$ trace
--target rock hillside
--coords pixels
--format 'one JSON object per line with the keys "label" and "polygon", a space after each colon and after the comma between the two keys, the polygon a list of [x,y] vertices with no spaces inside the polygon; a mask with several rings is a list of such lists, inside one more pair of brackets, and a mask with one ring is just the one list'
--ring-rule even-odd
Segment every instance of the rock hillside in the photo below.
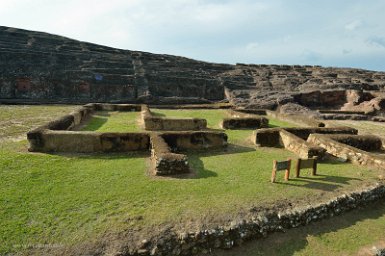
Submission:
{"label": "rock hillside", "polygon": [[249,108],[274,108],[281,104],[293,102],[308,106],[343,106],[347,101],[345,90],[371,91],[380,92],[385,88],[385,72],[377,72],[365,70],[345,68],[324,68],[317,66],[218,64],[198,61],[182,57],[118,49],[79,41],[46,33],[30,31],[0,26],[0,102],[36,102],[40,103],[59,102],[65,103],[92,102],[137,102],[160,103],[181,103],[204,102],[228,100],[237,106]]}

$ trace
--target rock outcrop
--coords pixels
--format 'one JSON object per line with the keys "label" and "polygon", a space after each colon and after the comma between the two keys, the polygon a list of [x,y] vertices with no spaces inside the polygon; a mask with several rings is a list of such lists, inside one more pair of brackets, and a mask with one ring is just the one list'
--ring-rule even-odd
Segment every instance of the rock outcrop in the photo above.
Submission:
{"label": "rock outcrop", "polygon": [[338,108],[349,102],[345,90],[377,92],[385,90],[385,72],[378,72],[346,68],[324,68],[317,66],[263,65],[249,65],[241,64],[233,65],[209,63],[176,56],[155,54],[143,52],[124,50],[78,41],[55,35],[0,26],[0,102],[36,102],[40,103],[59,102],[111,102],[138,103],[142,102],[157,103],[192,103],[228,100],[235,105],[246,108],[262,108],[273,109],[282,104],[293,102],[310,107],[324,106],[326,103],[329,107]]}

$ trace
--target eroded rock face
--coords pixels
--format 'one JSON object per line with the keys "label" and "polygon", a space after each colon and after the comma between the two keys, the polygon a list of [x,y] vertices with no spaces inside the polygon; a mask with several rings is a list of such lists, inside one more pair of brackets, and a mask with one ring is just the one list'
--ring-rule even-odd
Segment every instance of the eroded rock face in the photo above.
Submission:
{"label": "eroded rock face", "polygon": [[355,105],[350,102],[346,103],[343,107],[342,110],[355,111],[361,111],[366,113],[367,114],[371,114],[384,115],[385,113],[385,95],[383,96],[375,97],[375,98],[365,101],[360,102],[360,103]]}
{"label": "eroded rock face", "polygon": [[320,117],[319,113],[301,105],[294,103],[288,103],[281,106],[277,109],[278,113],[282,114],[293,115],[298,115],[298,114],[309,117],[310,118],[318,118]]}
{"label": "eroded rock face", "polygon": [[[294,102],[310,107],[327,106],[338,109],[348,101],[345,90],[371,91],[382,91],[385,86],[385,73],[364,70],[343,68],[324,68],[317,66],[261,65],[249,65],[241,64],[233,65],[209,63],[175,56],[117,49],[74,40],[54,35],[0,26],[0,101],[5,102],[9,101],[30,102],[135,102],[164,103],[175,102],[180,104],[228,100],[238,107],[275,109],[279,105]],[[349,102],[360,102],[361,98]]]}

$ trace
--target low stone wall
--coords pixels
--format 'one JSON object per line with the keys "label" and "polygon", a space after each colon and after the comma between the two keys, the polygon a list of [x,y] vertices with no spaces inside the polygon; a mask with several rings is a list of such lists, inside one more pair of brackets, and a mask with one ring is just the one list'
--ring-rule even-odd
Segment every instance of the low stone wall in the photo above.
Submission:
{"label": "low stone wall", "polygon": [[335,110],[318,110],[319,113],[326,114],[354,114],[363,115],[366,113],[363,111],[351,111]]}
{"label": "low stone wall", "polygon": [[221,127],[224,129],[252,129],[267,128],[268,126],[268,119],[254,114],[231,109],[232,110],[228,110],[228,114],[229,113],[231,117],[227,118],[224,118],[221,123]]}
{"label": "low stone wall", "polygon": [[131,104],[108,104],[94,103],[90,103],[85,105],[79,109],[74,111],[67,115],[61,117],[57,119],[35,129],[29,132],[34,132],[47,129],[52,130],[70,130],[81,123],[83,120],[95,111],[141,111],[141,105]]}
{"label": "low stone wall", "polygon": [[328,137],[333,139],[334,140],[353,147],[366,151],[379,151],[383,149],[382,139],[379,137],[372,135],[346,135],[340,134],[342,135],[328,135]]}
{"label": "low stone wall", "polygon": [[152,134],[150,138],[151,148],[151,160],[153,164],[154,170],[154,174],[162,176],[165,175],[172,175],[185,173],[189,172],[189,168],[187,156],[183,154],[172,153],[169,147],[163,138],[158,134]]}
{"label": "low stone wall", "polygon": [[147,105],[142,105],[141,113],[144,125],[145,130],[156,131],[163,131],[161,130],[170,131],[175,131],[198,130],[207,129],[207,122],[205,119],[193,118],[180,119],[168,118],[159,117],[153,116],[150,110]]}
{"label": "low stone wall", "polygon": [[79,109],[76,110],[67,115],[61,117],[57,119],[30,131],[29,133],[38,132],[38,131],[47,129],[52,130],[70,130],[81,123],[82,121],[94,111],[94,109],[89,107],[84,106]]}
{"label": "low stone wall", "polygon": [[264,117],[233,117],[231,118],[224,118],[221,125],[223,129],[252,129],[267,128],[268,126],[268,119]]}
{"label": "low stone wall", "polygon": [[273,147],[281,145],[280,136],[280,132],[282,129],[287,131],[306,141],[310,134],[314,133],[325,134],[357,134],[358,132],[356,129],[348,127],[332,127],[334,128],[328,127],[297,127],[295,128],[265,128],[254,131],[253,139],[255,144],[261,146]]}
{"label": "low stone wall", "polygon": [[141,111],[142,107],[142,105],[138,104],[116,104],[98,103],[92,103],[87,105],[91,106],[97,111],[112,111],[131,112],[137,112]]}
{"label": "low stone wall", "polygon": [[176,131],[197,130],[201,130],[207,128],[207,121],[204,119],[193,118],[189,119],[180,119],[157,117],[152,117],[152,118],[144,120],[145,125],[145,129],[147,130],[156,131],[154,130],[160,131],[164,130],[165,131]]}
{"label": "low stone wall", "polygon": [[265,109],[242,109],[236,108],[238,109],[234,109],[235,112],[247,114],[260,115],[265,115],[267,114]]}
{"label": "low stone wall", "polygon": [[98,152],[123,152],[141,150],[149,149],[149,135],[145,133],[107,133],[85,132],[70,132],[70,130],[77,126],[88,116],[95,111],[141,111],[141,105],[129,104],[107,104],[91,103],[85,105],[79,109],[72,112],[71,113],[28,132],[27,135],[30,145],[29,150],[37,152],[77,152],[81,153]]}
{"label": "low stone wall", "polygon": [[315,146],[311,145],[306,141],[300,138],[293,134],[282,129],[281,129],[279,133],[280,135],[280,143],[288,150],[297,154],[300,158],[304,158],[306,159],[314,157],[322,158],[325,154],[326,150],[320,147]]}
{"label": "low stone wall", "polygon": [[385,122],[385,118],[381,116],[366,115],[352,114],[320,114],[321,118],[325,120],[347,120],[364,121],[383,122]]}
{"label": "low stone wall", "polygon": [[303,115],[292,115],[279,113],[275,111],[267,110],[266,111],[267,116],[268,116],[281,120],[297,124],[302,126],[305,125],[313,127],[325,127],[325,123],[320,120],[313,119]]}
{"label": "low stone wall", "polygon": [[63,131],[45,130],[40,130],[32,133],[28,133],[28,139],[30,143],[29,151],[36,152],[72,152],[81,153],[104,152],[122,152],[146,150],[149,150],[149,135],[146,133],[108,133],[86,132]]}
{"label": "low stone wall", "polygon": [[294,134],[299,137],[305,140],[309,137],[309,135],[314,133],[323,134],[355,134],[359,133],[357,129],[345,126],[346,127],[316,127],[312,128],[307,127],[289,128],[283,128],[287,131]]}
{"label": "low stone wall", "polygon": [[161,135],[169,146],[174,150],[197,150],[202,149],[221,148],[227,146],[227,137],[226,133],[222,132],[206,131],[185,131],[183,132],[165,132]]}
{"label": "low stone wall", "polygon": [[44,147],[43,134],[50,130],[55,131],[65,131],[70,130],[81,123],[85,118],[91,114],[94,110],[93,106],[89,106],[89,104],[79,109],[72,112],[68,115],[63,116],[57,119],[46,124],[36,128],[32,130],[27,133],[27,138],[30,144],[29,151],[44,151]]}
{"label": "low stone wall", "polygon": [[148,106],[143,104],[142,106],[141,104],[141,114],[143,120],[144,118],[144,120],[149,118],[153,117],[153,116]]}
{"label": "low stone wall", "polygon": [[168,109],[228,109],[232,107],[232,105],[228,103],[215,103],[211,104],[190,104],[178,105],[180,104],[174,105],[150,105],[151,108]]}
{"label": "low stone wall", "polygon": [[328,153],[339,158],[343,159],[348,160],[355,164],[369,166],[377,167],[381,169],[385,169],[385,158],[380,158],[373,154],[368,152],[348,145],[337,141],[330,137],[325,135],[319,134],[311,134],[307,141],[312,144],[325,148]]}
{"label": "low stone wall", "polygon": [[316,221],[332,217],[372,203],[385,198],[385,186],[379,183],[365,189],[352,192],[315,204],[280,210],[272,209],[267,209],[253,214],[248,218],[235,221],[231,221],[215,228],[200,230],[192,232],[186,231],[183,233],[169,233],[160,240],[147,242],[146,245],[131,254],[136,256],[155,255],[153,256],[170,255],[195,255],[199,253],[206,253],[218,248],[227,249],[240,245],[247,241],[266,237],[269,233],[276,232],[283,232],[287,229],[303,226]]}
{"label": "low stone wall", "polygon": [[325,120],[371,120],[372,118],[372,116],[356,114],[321,114],[320,117]]}
{"label": "low stone wall", "polygon": [[358,120],[356,121],[364,120],[376,122],[385,122],[385,118],[381,116],[372,115],[376,113],[366,113],[363,111],[351,111],[331,110],[319,110],[319,113],[321,113],[320,117],[325,120]]}

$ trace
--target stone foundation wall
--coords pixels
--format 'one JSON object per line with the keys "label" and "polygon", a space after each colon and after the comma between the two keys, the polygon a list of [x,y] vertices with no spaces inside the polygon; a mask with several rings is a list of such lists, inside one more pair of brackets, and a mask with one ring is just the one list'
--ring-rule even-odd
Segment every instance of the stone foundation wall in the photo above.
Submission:
{"label": "stone foundation wall", "polygon": [[108,103],[103,104],[99,103],[92,103],[85,106],[91,106],[94,110],[99,111],[112,111],[131,112],[137,112],[141,111],[142,107],[142,105],[136,104],[106,104]]}
{"label": "stone foundation wall", "polygon": [[65,131],[70,130],[81,123],[85,118],[91,114],[94,110],[93,106],[87,105],[72,112],[68,115],[66,115],[48,123],[32,130],[27,133],[27,138],[30,144],[29,151],[44,151],[43,133],[50,130],[55,131]]}
{"label": "stone foundation wall", "polygon": [[325,154],[326,150],[320,147],[315,146],[311,145],[306,141],[289,132],[284,130],[280,130],[279,134],[280,136],[280,142],[283,147],[288,150],[297,154],[300,158],[304,158],[306,159],[314,157],[322,158]]}
{"label": "stone foundation wall", "polygon": [[154,174],[162,176],[165,175],[173,175],[177,174],[188,173],[189,171],[188,159],[186,155],[173,153],[172,154],[171,150],[163,138],[158,134],[152,134],[150,138],[151,148],[151,159],[154,169]]}
{"label": "stone foundation wall", "polygon": [[176,151],[183,150],[193,150],[200,149],[219,148],[227,145],[227,137],[225,133],[204,131],[206,132],[176,132],[156,133],[152,133],[150,141],[151,145],[151,158],[154,169],[154,174],[163,176],[166,175],[171,175],[187,173],[189,172],[188,158],[185,154],[175,153]]}
{"label": "stone foundation wall", "polygon": [[264,117],[233,117],[231,118],[224,118],[221,125],[223,129],[252,129],[267,128],[268,126],[268,119]]}
{"label": "stone foundation wall", "polygon": [[[268,126],[268,119],[264,117],[259,116],[255,114],[231,109],[232,110],[228,110],[228,114],[229,113],[231,117],[227,118],[224,118],[221,123],[221,127],[224,129],[252,129],[267,128]],[[257,109],[256,112],[260,112]]]}
{"label": "stone foundation wall", "polygon": [[108,104],[90,103],[71,113],[28,132],[27,135],[30,145],[29,150],[37,152],[77,152],[81,153],[98,152],[123,152],[141,150],[147,150],[149,147],[149,135],[145,133],[104,133],[69,131],[77,126],[86,118],[95,111],[140,111],[142,106],[133,104]]}
{"label": "stone foundation wall", "polygon": [[148,150],[149,148],[149,135],[146,133],[108,133],[86,132],[63,131],[45,130],[41,130],[33,133],[28,133],[28,139],[30,143],[29,151],[36,152],[72,152],[81,153],[104,152],[122,152]]}
{"label": "stone foundation wall", "polygon": [[362,114],[345,114],[329,113],[327,114],[321,114],[320,117],[321,118],[324,120],[371,120],[372,118],[372,116],[370,116]]}
{"label": "stone foundation wall", "polygon": [[373,135],[344,135],[340,134],[342,135],[328,135],[328,137],[334,140],[353,147],[366,151],[379,151],[383,149],[383,145],[382,140],[381,138]]}
{"label": "stone foundation wall", "polygon": [[307,141],[312,144],[319,146],[326,149],[328,153],[339,158],[343,159],[348,160],[355,164],[369,166],[377,167],[383,169],[385,168],[385,159],[377,157],[376,155],[360,149],[339,142],[328,136],[320,134],[311,134]]}
{"label": "stone foundation wall", "polygon": [[242,109],[236,108],[238,109],[234,109],[234,112],[242,113],[246,114],[261,115],[267,115],[266,110],[264,109]]}
{"label": "stone foundation wall", "polygon": [[44,125],[37,128],[31,131],[31,132],[36,131],[47,129],[54,130],[70,130],[81,123],[88,116],[93,113],[94,109],[86,106],[84,106],[79,109],[74,111],[67,115],[61,117]]}
{"label": "stone foundation wall", "polygon": [[146,130],[156,131],[176,131],[197,130],[201,130],[207,128],[207,121],[204,119],[193,118],[189,119],[175,119],[159,117],[152,117],[149,119],[145,119],[144,121]]}
{"label": "stone foundation wall", "polygon": [[335,110],[318,110],[319,113],[324,114],[352,114],[363,115],[366,113],[363,111],[351,111]]}
{"label": "stone foundation wall", "polygon": [[207,129],[207,122],[205,119],[193,118],[180,119],[168,118],[159,117],[153,116],[150,110],[147,105],[142,105],[142,109],[141,112],[145,130],[156,131],[175,131],[198,130]]}
{"label": "stone foundation wall", "polygon": [[226,133],[222,132],[204,131],[186,131],[182,132],[168,132],[162,133],[162,136],[169,146],[174,150],[198,150],[203,149],[222,148],[227,146],[227,137]]}
{"label": "stone foundation wall", "polygon": [[365,114],[366,115],[354,114],[321,114],[320,117],[324,120],[347,120],[366,121],[381,122],[385,122],[385,118],[381,116],[376,116]]}
{"label": "stone foundation wall", "polygon": [[179,104],[173,105],[150,105],[151,108],[164,109],[229,109],[233,106],[231,104],[227,103],[221,103],[201,104],[188,104],[180,105],[180,102]]}
{"label": "stone foundation wall", "polygon": [[294,134],[299,137],[305,140],[309,137],[309,135],[314,133],[323,134],[357,134],[359,130],[349,127],[319,127],[311,128],[303,127],[300,127],[296,128],[283,128],[287,131]]}
{"label": "stone foundation wall", "polygon": [[190,232],[188,230],[183,233],[172,233],[164,236],[161,240],[149,242],[142,248],[130,254],[135,256],[142,255],[194,255],[200,253],[206,253],[216,248],[227,249],[241,245],[246,241],[263,238],[273,232],[283,232],[287,229],[295,228],[301,226],[347,212],[357,208],[366,206],[369,204],[385,198],[385,185],[378,183],[367,188],[348,193],[331,199],[327,201],[319,202],[314,204],[289,208],[280,210],[270,209],[266,209],[253,214],[248,218],[235,221],[231,221],[215,228],[201,230]]}
{"label": "stone foundation wall", "polygon": [[254,140],[253,138],[255,144],[261,146],[273,147],[281,145],[280,136],[280,130],[284,130],[289,132],[306,141],[310,134],[314,133],[325,134],[357,134],[358,132],[356,129],[348,127],[335,127],[331,128],[327,127],[298,127],[296,128],[265,128],[254,131]]}
{"label": "stone foundation wall", "polygon": [[59,118],[35,129],[36,130],[42,130],[46,129],[53,130],[70,130],[77,126],[87,117],[95,111],[133,111],[137,112],[141,110],[141,105],[131,104],[109,104],[91,103],[85,105],[79,109],[74,111],[69,114]]}

